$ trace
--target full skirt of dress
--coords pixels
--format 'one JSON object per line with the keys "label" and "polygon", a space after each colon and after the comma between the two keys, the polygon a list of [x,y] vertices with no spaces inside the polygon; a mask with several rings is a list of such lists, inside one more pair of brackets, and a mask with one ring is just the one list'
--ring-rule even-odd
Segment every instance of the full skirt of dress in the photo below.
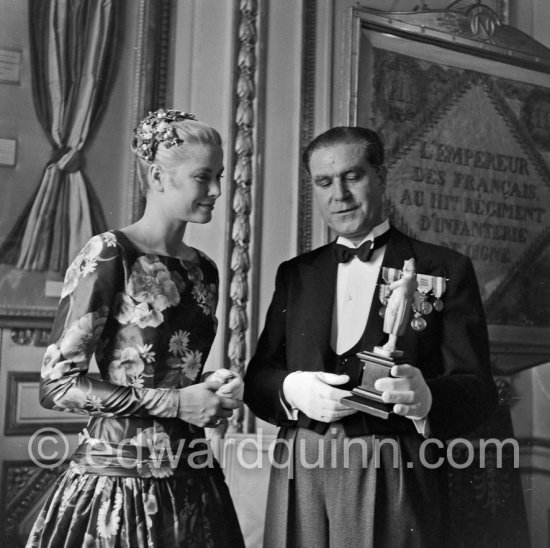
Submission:
{"label": "full skirt of dress", "polygon": [[38,517],[28,539],[27,548],[119,547],[123,548],[184,547],[189,548],[226,547],[231,548],[244,546],[237,518],[222,471],[218,467],[179,473],[167,478],[149,478],[80,474],[70,468],[61,475]]}

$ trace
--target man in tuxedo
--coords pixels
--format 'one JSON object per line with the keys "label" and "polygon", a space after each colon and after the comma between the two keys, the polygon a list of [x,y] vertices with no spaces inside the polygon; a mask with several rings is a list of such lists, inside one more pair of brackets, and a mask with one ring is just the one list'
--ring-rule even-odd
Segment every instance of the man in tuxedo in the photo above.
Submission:
{"label": "man in tuxedo", "polygon": [[[480,296],[471,260],[455,251],[412,239],[390,225],[384,214],[383,199],[386,181],[382,144],[376,132],[360,127],[335,127],[316,137],[303,154],[322,216],[338,238],[333,242],[281,264],[276,275],[275,290],[263,331],[245,377],[245,401],[257,416],[280,427],[276,458],[271,472],[264,546],[408,548],[443,547],[441,463],[443,440],[467,434],[490,416],[496,404],[496,391],[490,372],[487,331]],[[406,362],[392,367],[390,376],[376,380],[375,386],[392,412],[387,420],[351,408],[341,401],[361,381],[363,364],[355,355],[360,351],[370,351],[386,342],[380,293],[383,267],[399,270],[411,258],[415,260],[416,273],[428,279],[446,279],[446,286],[438,307],[398,338],[398,346],[404,353]]]}

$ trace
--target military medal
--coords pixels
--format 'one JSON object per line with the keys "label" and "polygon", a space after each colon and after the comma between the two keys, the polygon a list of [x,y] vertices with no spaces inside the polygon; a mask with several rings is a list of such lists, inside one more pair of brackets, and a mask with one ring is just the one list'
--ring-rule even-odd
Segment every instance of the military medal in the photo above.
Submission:
{"label": "military medal", "polygon": [[[445,291],[446,287],[446,278],[432,276],[424,274],[416,274],[417,286],[412,307],[414,315],[410,323],[412,329],[418,332],[424,331],[427,327],[427,320],[423,317],[430,314],[434,311],[441,312],[445,306],[441,298]],[[382,278],[385,283],[380,285],[379,290],[379,298],[382,305],[377,313],[384,319],[388,300],[392,292],[389,288],[389,284],[400,279],[403,271],[393,268],[383,267],[381,273]]]}
{"label": "military medal", "polygon": [[400,279],[402,272],[401,270],[394,268],[387,267],[383,267],[382,270],[382,277],[386,283],[386,284],[390,284]]}
{"label": "military medal", "polygon": [[446,279],[441,277],[435,277],[433,284],[433,291],[435,298],[433,305],[435,310],[439,312],[443,310],[444,306],[443,302],[441,298],[446,288]]}
{"label": "military medal", "polygon": [[[433,311],[434,307],[429,301],[425,300],[422,300],[419,306],[419,310],[423,315],[427,315],[431,313]],[[428,297],[424,296],[425,299]]]}
{"label": "military medal", "polygon": [[420,310],[420,305],[424,302],[422,299],[422,295],[417,291],[415,295],[414,301],[412,305],[412,309],[414,316],[411,321],[410,324],[413,329],[418,332],[423,331],[427,327],[427,323],[425,319],[424,319]]}
{"label": "military medal", "polygon": [[420,332],[426,329],[427,325],[426,321],[419,312],[415,312],[415,315],[411,321],[411,326],[415,331]]}
{"label": "military medal", "polygon": [[433,306],[431,302],[428,301],[428,295],[432,290],[432,283],[433,277],[419,274],[417,275],[418,287],[418,291],[420,294],[420,301],[418,305],[418,309],[421,314],[426,315],[430,314],[433,310]]}

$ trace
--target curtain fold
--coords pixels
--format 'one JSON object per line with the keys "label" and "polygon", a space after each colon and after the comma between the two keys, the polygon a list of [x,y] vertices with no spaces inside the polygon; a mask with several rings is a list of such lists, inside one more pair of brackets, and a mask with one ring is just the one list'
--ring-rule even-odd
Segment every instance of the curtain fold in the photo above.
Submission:
{"label": "curtain fold", "polygon": [[106,228],[101,206],[91,185],[82,171],[83,159],[82,149],[105,104],[115,57],[116,26],[118,21],[116,0],[29,0],[29,14],[33,100],[37,117],[53,149],[52,157],[45,168],[40,184],[0,248],[0,262],[14,265],[25,270],[64,272],[70,261],[90,237]]}

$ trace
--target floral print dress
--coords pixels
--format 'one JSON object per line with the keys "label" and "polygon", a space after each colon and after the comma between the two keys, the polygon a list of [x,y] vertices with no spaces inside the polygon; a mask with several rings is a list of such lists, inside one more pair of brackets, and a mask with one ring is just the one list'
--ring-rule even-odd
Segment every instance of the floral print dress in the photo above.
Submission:
{"label": "floral print dress", "polygon": [[[215,265],[199,251],[199,263],[139,251],[121,231],[112,231],[94,237],[88,242],[67,271],[50,344],[46,350],[41,375],[40,398],[45,407],[91,416],[68,468],[61,476],[34,524],[26,547],[193,547],[244,546],[234,509],[221,471],[210,450],[202,429],[178,419],[179,389],[200,382],[202,369],[215,336],[218,277]],[[91,356],[96,360],[100,376],[87,375]]]}

